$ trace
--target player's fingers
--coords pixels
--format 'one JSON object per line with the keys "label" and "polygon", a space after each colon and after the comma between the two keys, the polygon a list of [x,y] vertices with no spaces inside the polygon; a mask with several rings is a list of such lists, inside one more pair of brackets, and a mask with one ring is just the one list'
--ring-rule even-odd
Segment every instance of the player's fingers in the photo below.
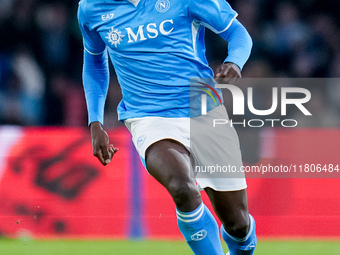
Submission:
{"label": "player's fingers", "polygon": [[217,70],[217,72],[215,76],[215,78],[224,78],[225,76],[225,68],[218,67],[220,68],[217,68],[216,72]]}
{"label": "player's fingers", "polygon": [[235,76],[235,74],[231,68],[227,66],[225,66],[225,67],[221,69],[221,71],[216,75],[217,76],[215,77],[220,79],[220,82],[227,83],[229,82],[229,79]]}
{"label": "player's fingers", "polygon": [[241,76],[240,73],[236,70],[232,68],[228,70],[228,73],[226,73],[223,79],[223,82],[230,84],[236,84],[238,79],[242,77]]}
{"label": "player's fingers", "polygon": [[[226,63],[222,65],[221,64],[219,71],[218,70],[219,75],[218,75],[219,77],[224,79],[223,81],[224,82],[228,81],[228,79],[232,79],[241,78],[241,73],[237,65],[236,65],[232,63]],[[226,79],[225,80],[224,78],[228,78]]]}
{"label": "player's fingers", "polygon": [[236,72],[231,70],[225,77],[224,79],[229,83],[232,84],[234,84],[235,80],[239,77],[238,76]]}
{"label": "player's fingers", "polygon": [[119,149],[117,148],[112,148],[114,147],[110,148],[109,152],[110,152],[111,158],[111,160],[114,155]]}
{"label": "player's fingers", "polygon": [[229,67],[225,68],[221,71],[221,75],[223,78],[228,77],[229,77],[234,74],[232,74],[233,72],[233,70],[228,66]]}
{"label": "player's fingers", "polygon": [[215,78],[218,78],[216,79],[221,78],[221,74],[222,68],[220,65],[218,68],[217,66]]}
{"label": "player's fingers", "polygon": [[110,151],[114,152],[115,153],[120,149],[118,148],[113,147],[113,145],[111,144],[109,146]]}
{"label": "player's fingers", "polygon": [[217,67],[216,72],[219,73],[221,72],[222,68],[221,64],[220,66]]}
{"label": "player's fingers", "polygon": [[118,148],[114,148],[112,144],[109,146],[109,148],[110,158],[111,160],[114,155],[119,149]]}
{"label": "player's fingers", "polygon": [[240,74],[237,69],[236,71],[235,69],[231,67],[227,69],[227,71],[226,69],[224,73],[225,77],[232,78],[240,78]]}
{"label": "player's fingers", "polygon": [[109,151],[107,147],[108,146],[101,146],[101,150],[103,158],[105,164],[109,164],[111,161],[112,156],[111,156]]}
{"label": "player's fingers", "polygon": [[101,164],[106,165],[102,152],[99,150],[98,151],[94,153],[93,152],[94,156],[96,156],[101,163]]}

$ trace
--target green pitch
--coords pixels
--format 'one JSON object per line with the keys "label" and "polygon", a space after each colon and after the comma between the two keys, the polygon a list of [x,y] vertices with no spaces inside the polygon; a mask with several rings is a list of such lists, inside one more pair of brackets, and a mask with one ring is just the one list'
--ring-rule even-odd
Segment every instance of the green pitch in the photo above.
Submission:
{"label": "green pitch", "polygon": [[[178,241],[128,241],[106,240],[32,240],[26,239],[20,240],[0,239],[0,254],[3,255],[151,255],[192,255],[191,251],[184,242]],[[333,255],[340,255],[340,241],[279,241],[259,240],[258,246],[255,255],[318,255],[322,254]]]}

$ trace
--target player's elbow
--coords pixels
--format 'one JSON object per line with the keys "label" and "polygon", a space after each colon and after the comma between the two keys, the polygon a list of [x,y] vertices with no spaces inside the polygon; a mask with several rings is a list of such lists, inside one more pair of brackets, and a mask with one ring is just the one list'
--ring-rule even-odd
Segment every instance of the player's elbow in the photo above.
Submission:
{"label": "player's elbow", "polygon": [[252,38],[246,28],[240,23],[239,23],[238,40],[238,47],[240,47],[243,52],[244,62],[246,62],[250,56],[253,45],[253,41]]}
{"label": "player's elbow", "polygon": [[245,39],[246,41],[245,46],[246,44],[246,49],[248,52],[248,59],[249,57],[250,56],[253,45],[253,41],[250,35],[246,29],[245,33],[246,31]]}
{"label": "player's elbow", "polygon": [[249,47],[250,50],[250,52],[253,47],[253,42],[252,38],[248,32],[247,30],[247,35]]}
{"label": "player's elbow", "polygon": [[242,43],[244,45],[251,51],[251,50],[253,46],[253,41],[249,33],[245,27],[238,21],[236,19],[236,26],[237,32],[234,33],[237,34],[237,37]]}
{"label": "player's elbow", "polygon": [[245,30],[246,34],[246,39],[248,43],[247,44],[249,45],[249,49],[251,50],[253,46],[253,42],[252,38],[248,32],[249,31]]}

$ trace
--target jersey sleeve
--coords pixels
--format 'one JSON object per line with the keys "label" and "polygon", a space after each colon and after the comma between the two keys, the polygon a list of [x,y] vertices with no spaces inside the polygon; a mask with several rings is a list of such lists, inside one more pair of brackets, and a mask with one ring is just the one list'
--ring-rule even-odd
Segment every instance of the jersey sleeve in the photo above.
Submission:
{"label": "jersey sleeve", "polygon": [[104,110],[109,84],[109,78],[108,57],[105,49],[103,53],[95,55],[88,53],[88,51],[84,50],[83,76],[83,84],[87,106],[88,114],[88,122],[89,124],[93,122],[98,121],[103,124],[104,122]]}
{"label": "jersey sleeve", "polygon": [[77,15],[80,29],[82,34],[84,47],[86,51],[90,52],[89,53],[94,55],[102,53],[105,50],[106,46],[99,34],[98,32],[90,28],[89,23],[87,20],[85,13],[83,9],[82,2],[80,2],[78,9],[78,13]]}
{"label": "jersey sleeve", "polygon": [[83,76],[83,84],[86,100],[88,112],[88,122],[89,124],[93,122],[98,121],[103,124],[104,120],[104,109],[109,83],[109,78],[108,59],[106,47],[99,34],[94,30],[90,30],[90,25],[87,21],[85,13],[83,10],[84,1],[80,1],[78,9],[78,16],[79,26],[83,37],[84,49]]}
{"label": "jersey sleeve", "polygon": [[227,30],[219,34],[222,38],[228,41],[228,55],[224,62],[231,62],[237,64],[242,71],[244,65],[248,59],[250,55],[252,46],[252,40],[248,32],[244,26],[236,19],[235,19]]}
{"label": "jersey sleeve", "polygon": [[202,1],[198,0],[190,0],[189,9],[189,15],[195,20],[211,30],[216,33],[221,33],[225,31],[229,28],[233,21],[237,16],[237,12],[232,9],[228,2],[224,0],[206,0]]}

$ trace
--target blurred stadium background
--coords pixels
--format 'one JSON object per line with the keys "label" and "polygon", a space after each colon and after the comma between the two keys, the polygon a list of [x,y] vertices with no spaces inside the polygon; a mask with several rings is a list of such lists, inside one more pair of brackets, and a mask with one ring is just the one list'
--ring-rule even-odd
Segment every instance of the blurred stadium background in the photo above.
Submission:
{"label": "blurred stadium background", "polygon": [[[113,70],[106,108],[106,127],[115,146],[120,148],[112,165],[105,168],[101,167],[91,153],[91,143],[87,126],[86,109],[81,80],[82,58],[82,42],[76,18],[77,0],[0,0],[0,254],[136,254],[190,254],[177,229],[173,205],[169,196],[143,169],[130,141],[129,135],[117,118],[115,109],[120,99],[120,91]],[[294,1],[260,0],[230,0],[230,4],[238,11],[240,20],[252,36],[254,43],[252,55],[243,72],[243,77],[254,78],[283,77],[296,78],[312,77],[337,79],[340,75],[340,2],[332,0],[298,0]],[[248,179],[249,207],[258,223],[259,246],[256,254],[340,254],[340,205],[339,172],[334,172],[327,178],[253,178]],[[321,82],[311,88],[313,97],[310,106],[314,116],[308,121],[301,120],[299,128],[289,131],[276,128],[264,128],[260,129],[238,128],[245,165],[270,164],[338,164],[340,147],[340,87],[337,82],[325,83]],[[207,30],[206,37],[208,60],[214,68],[224,60],[228,45],[220,38]],[[268,98],[259,99],[259,104],[266,105]],[[298,117],[293,111],[290,116]]]}

